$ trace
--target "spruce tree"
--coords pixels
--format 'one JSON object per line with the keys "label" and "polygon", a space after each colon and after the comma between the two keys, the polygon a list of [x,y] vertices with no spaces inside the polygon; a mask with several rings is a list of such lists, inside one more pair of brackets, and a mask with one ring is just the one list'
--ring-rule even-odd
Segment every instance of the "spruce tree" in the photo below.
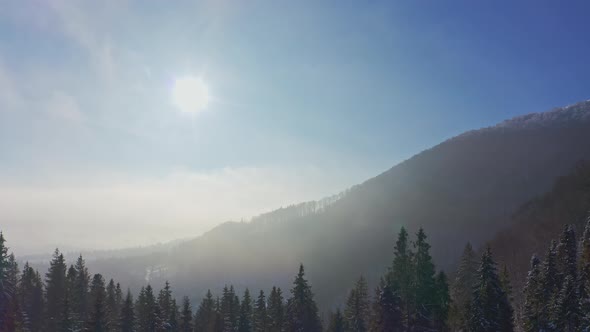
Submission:
{"label": "spruce tree", "polygon": [[561,289],[566,277],[570,276],[575,282],[577,279],[577,243],[574,229],[572,225],[566,225],[561,235],[559,243],[557,247],[557,268],[558,288]]}
{"label": "spruce tree", "polygon": [[71,301],[74,312],[80,322],[85,322],[88,317],[88,313],[90,308],[89,297],[90,275],[85,265],[85,262],[81,254],[79,256],[74,267],[76,271],[76,278],[75,282],[73,286],[73,291],[71,297]]}
{"label": "spruce tree", "polygon": [[436,288],[436,293],[434,309],[433,311],[434,327],[437,331],[447,331],[448,329],[447,323],[451,301],[449,287],[446,275],[442,270],[437,275],[435,284]]}
{"label": "spruce tree", "polygon": [[370,332],[393,331],[402,331],[404,327],[403,316],[401,305],[401,299],[399,295],[392,287],[389,283],[382,279],[380,285],[375,292],[375,300],[373,304],[373,308],[371,317]]}
{"label": "spruce tree", "polygon": [[488,247],[482,256],[480,267],[478,271],[478,277],[470,309],[469,330],[475,332],[510,332],[514,330],[512,309],[506,294],[502,287],[496,268],[496,264],[493,259],[490,247]]}
{"label": "spruce tree", "polygon": [[120,332],[134,332],[136,325],[135,321],[136,319],[134,308],[133,298],[130,290],[128,289],[125,299],[122,304],[119,319],[119,324],[118,324]]}
{"label": "spruce tree", "polygon": [[563,285],[556,302],[554,311],[555,313],[554,325],[558,331],[570,332],[579,331],[579,324],[580,318],[579,305],[575,280],[568,274],[563,281]]}
{"label": "spruce tree", "polygon": [[524,301],[522,318],[523,330],[526,332],[535,332],[543,330],[543,325],[542,323],[543,317],[541,317],[544,298],[543,299],[541,278],[540,261],[535,254],[531,259],[531,268],[528,274],[526,282],[523,291]]}
{"label": "spruce tree", "polygon": [[22,327],[22,317],[17,296],[18,270],[18,266],[13,254],[8,255],[8,248],[5,244],[5,240],[3,235],[0,231],[0,331],[12,331]]}
{"label": "spruce tree", "polygon": [[71,264],[67,271],[66,278],[66,286],[70,295],[70,303],[71,301],[71,294],[73,294],[74,287],[75,287],[77,272],[74,266],[72,265]]}
{"label": "spruce tree", "polygon": [[320,318],[319,318],[317,306],[313,298],[313,294],[310,286],[305,278],[305,274],[303,265],[300,265],[299,272],[294,282],[294,286],[291,290],[291,297],[287,302],[286,310],[287,314],[286,321],[286,332],[297,332],[301,331],[312,332],[321,331],[322,329]]}
{"label": "spruce tree", "polygon": [[[218,313],[216,308],[216,304],[214,300],[212,294],[210,290],[208,290],[206,295],[201,302],[197,311],[195,315],[195,331],[212,332],[216,331],[217,319]],[[221,316],[221,313],[218,314]]]}
{"label": "spruce tree", "polygon": [[154,332],[162,328],[162,323],[160,317],[160,310],[153,292],[153,288],[149,284],[141,290],[136,304],[137,310],[137,323],[138,331],[143,332]]}
{"label": "spruce tree", "polygon": [[10,319],[9,304],[14,293],[14,286],[9,284],[9,264],[8,249],[5,244],[5,239],[2,232],[0,232],[0,330],[4,330],[9,331],[9,328],[12,328],[13,323]]}
{"label": "spruce tree", "polygon": [[580,329],[584,331],[590,331],[590,215],[588,218],[580,245],[581,251],[579,265],[579,275],[578,288],[580,304],[580,310],[582,314],[580,318]]}
{"label": "spruce tree", "polygon": [[164,324],[169,325],[172,313],[173,308],[172,307],[172,293],[170,283],[166,280],[164,288],[160,290],[158,297],[158,302],[161,313],[161,317],[160,317]]}
{"label": "spruce tree", "polygon": [[179,327],[180,327],[179,331],[184,332],[192,332],[193,330],[193,325],[192,321],[193,317],[190,300],[186,295],[185,297],[183,297],[182,307],[180,317],[180,323]]}
{"label": "spruce tree", "polygon": [[8,273],[7,284],[10,285],[11,290],[10,301],[8,304],[8,320],[13,329],[21,331],[24,327],[24,319],[23,315],[17,295],[18,291],[19,271],[18,264],[13,253],[8,256]]}
{"label": "spruce tree", "polygon": [[413,259],[413,254],[410,249],[408,239],[408,234],[403,226],[398,234],[398,238],[395,247],[393,264],[388,276],[389,288],[391,291],[396,290],[401,298],[401,303],[403,319],[406,329],[409,329],[412,322],[412,314],[414,309],[415,297],[414,287],[415,277]]}
{"label": "spruce tree", "polygon": [[221,301],[219,297],[217,297],[215,301],[215,306],[214,317],[215,319],[211,331],[222,332],[224,328],[224,324],[222,312]]}
{"label": "spruce tree", "polygon": [[330,332],[343,332],[348,331],[345,329],[345,325],[344,318],[340,310],[341,309],[337,309],[335,313],[331,314],[327,330],[325,331]]}
{"label": "spruce tree", "polygon": [[[79,327],[73,316],[73,312],[71,307],[71,303],[69,293],[66,289],[64,296],[62,308],[62,312],[59,321],[57,325],[57,331],[62,332],[68,332],[75,331],[79,330]],[[92,331],[94,330],[89,330]]]}
{"label": "spruce tree", "polygon": [[221,302],[221,312],[223,319],[223,331],[236,331],[238,327],[239,319],[239,315],[240,309],[239,300],[236,295],[234,290],[233,285],[228,288],[226,284],[223,290]]}
{"label": "spruce tree", "polygon": [[544,330],[551,330],[552,326],[552,321],[555,317],[554,310],[560,288],[558,284],[557,253],[557,245],[555,241],[551,241],[551,242],[541,267],[540,281],[541,285],[540,289],[542,301],[542,305],[539,311],[539,323]]}
{"label": "spruce tree", "polygon": [[283,331],[285,317],[284,316],[284,301],[281,289],[273,286],[268,301],[268,308],[267,308],[269,319],[269,332],[279,332]]}
{"label": "spruce tree", "polygon": [[62,255],[57,248],[50,263],[49,269],[46,275],[46,279],[45,283],[46,287],[46,314],[45,316],[46,330],[51,331],[57,331],[64,311],[64,298],[67,290],[66,283],[66,266],[63,255]]}
{"label": "spruce tree", "polygon": [[414,304],[416,309],[415,318],[413,324],[415,329],[422,330],[428,330],[434,328],[434,312],[437,308],[435,307],[437,303],[436,274],[434,264],[430,255],[430,246],[426,241],[426,235],[420,227],[415,244],[416,251],[414,255],[414,262],[415,278],[413,286],[415,294]]}
{"label": "spruce tree", "polygon": [[449,312],[449,324],[452,330],[463,330],[467,328],[468,317],[467,310],[472,300],[473,290],[476,284],[477,279],[478,259],[471,244],[467,243],[463,251],[458,268],[455,274],[456,275],[452,285],[451,294],[452,303]]}
{"label": "spruce tree", "polygon": [[20,277],[18,292],[19,304],[25,319],[25,329],[33,332],[37,332],[41,331],[43,322],[44,297],[43,296],[43,283],[38,272],[36,271],[26,262]]}
{"label": "spruce tree", "polygon": [[267,311],[266,298],[263,290],[260,290],[259,295],[255,303],[253,314],[253,332],[268,332],[269,328],[269,319]]}
{"label": "spruce tree", "polygon": [[500,281],[501,285],[507,296],[510,302],[512,303],[513,290],[510,279],[510,275],[507,266],[504,264],[501,272],[499,278],[500,276]]}
{"label": "spruce tree", "polygon": [[95,274],[93,277],[90,290],[90,297],[91,301],[90,303],[91,311],[86,326],[86,330],[98,332],[109,331],[110,328],[109,315],[107,311],[107,304],[106,302],[107,296],[105,288],[105,281],[101,274]]}
{"label": "spruce tree", "polygon": [[172,299],[171,304],[171,308],[170,317],[167,325],[166,328],[168,331],[178,331],[180,325],[179,322],[180,316],[179,307],[176,301],[176,299]]}
{"label": "spruce tree", "polygon": [[238,332],[252,332],[252,316],[253,312],[252,307],[252,301],[249,290],[246,289],[241,303],[239,319]]}
{"label": "spruce tree", "polygon": [[348,331],[363,332],[368,331],[369,327],[369,317],[370,307],[368,295],[368,287],[365,279],[361,276],[354,287],[349,294],[346,304],[346,307],[344,313],[344,319],[346,327]]}
{"label": "spruce tree", "polygon": [[115,326],[118,319],[118,316],[120,312],[120,308],[118,302],[117,304],[117,299],[116,286],[113,279],[111,279],[106,287],[106,307],[107,317],[109,322],[111,326]]}

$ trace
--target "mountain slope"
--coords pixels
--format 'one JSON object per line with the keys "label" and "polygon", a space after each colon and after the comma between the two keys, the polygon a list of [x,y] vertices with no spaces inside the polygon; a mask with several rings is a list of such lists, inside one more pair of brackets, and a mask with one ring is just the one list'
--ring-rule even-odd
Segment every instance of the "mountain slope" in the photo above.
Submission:
{"label": "mountain slope", "polygon": [[496,233],[510,225],[510,214],[523,202],[548,190],[556,177],[568,172],[577,160],[590,158],[590,100],[578,104],[546,112],[518,117],[495,126],[469,132],[444,142],[409,159],[341,195],[318,208],[313,202],[279,210],[254,219],[251,223],[226,223],[196,239],[182,244],[168,253],[130,259],[103,260],[93,263],[103,271],[111,269],[122,282],[138,285],[148,275],[153,284],[168,279],[182,292],[200,297],[207,288],[220,288],[225,283],[233,283],[240,287],[256,288],[273,283],[287,288],[299,262],[304,262],[321,304],[327,306],[338,302],[362,270],[370,283],[374,283],[390,263],[395,235],[401,226],[406,226],[412,232],[424,226],[432,245],[434,257],[439,266],[449,267],[458,256],[465,242],[469,239],[476,246],[492,238]]}
{"label": "mountain slope", "polygon": [[493,249],[498,259],[508,266],[514,285],[518,289],[523,285],[530,266],[531,254],[537,254],[540,258],[545,254],[551,240],[558,240],[566,224],[574,224],[577,236],[581,238],[590,209],[590,161],[585,161],[576,165],[570,174],[558,178],[550,191],[531,200],[521,206],[511,218],[511,226],[497,234],[489,244]]}

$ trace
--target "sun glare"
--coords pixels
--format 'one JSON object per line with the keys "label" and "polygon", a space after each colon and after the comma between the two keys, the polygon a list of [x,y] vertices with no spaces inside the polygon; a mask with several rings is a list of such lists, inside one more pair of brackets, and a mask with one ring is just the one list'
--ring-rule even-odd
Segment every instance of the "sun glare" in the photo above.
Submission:
{"label": "sun glare", "polygon": [[172,91],[172,99],[174,106],[178,108],[182,112],[195,114],[206,109],[210,101],[210,96],[208,87],[202,78],[190,77],[183,77],[185,78],[180,78],[175,81]]}

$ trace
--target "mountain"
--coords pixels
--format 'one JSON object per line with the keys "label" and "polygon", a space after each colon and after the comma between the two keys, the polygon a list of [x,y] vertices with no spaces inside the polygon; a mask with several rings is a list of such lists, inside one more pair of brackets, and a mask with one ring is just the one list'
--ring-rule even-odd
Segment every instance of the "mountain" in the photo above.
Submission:
{"label": "mountain", "polygon": [[318,299],[324,308],[340,303],[361,270],[372,286],[391,263],[395,234],[405,225],[412,233],[422,226],[429,236],[433,255],[438,266],[448,269],[459,256],[466,240],[478,247],[515,222],[510,216],[524,202],[550,189],[555,178],[569,172],[575,163],[583,159],[590,159],[590,100],[575,105],[515,118],[491,127],[467,132],[420,153],[383,173],[327,201],[302,203],[262,215],[248,223],[228,222],[193,240],[185,242],[168,251],[139,257],[96,260],[90,265],[100,271],[109,271],[123,283],[136,287],[148,280],[157,287],[168,279],[179,292],[201,297],[207,288],[218,289],[226,283],[253,289],[272,284],[288,288],[299,262],[303,262]]}
{"label": "mountain", "polygon": [[558,241],[565,224],[574,224],[578,238],[582,236],[587,218],[590,217],[590,161],[585,161],[577,164],[569,174],[558,178],[555,182],[551,190],[523,204],[511,217],[511,226],[497,234],[489,243],[499,260],[505,263],[509,269],[515,288],[519,290],[525,280],[530,266],[531,255],[536,254],[541,258],[546,252],[551,239]]}

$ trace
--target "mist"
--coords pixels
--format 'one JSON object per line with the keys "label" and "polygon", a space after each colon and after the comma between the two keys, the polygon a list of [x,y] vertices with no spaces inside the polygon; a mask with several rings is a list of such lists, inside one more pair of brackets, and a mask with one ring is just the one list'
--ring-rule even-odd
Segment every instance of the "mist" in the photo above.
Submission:
{"label": "mist", "polygon": [[333,172],[327,177],[322,170],[312,167],[304,167],[296,169],[250,168],[226,168],[206,172],[178,171],[161,176],[106,174],[95,173],[84,176],[56,176],[46,179],[29,180],[24,183],[9,179],[0,180],[0,209],[2,213],[2,230],[11,235],[13,250],[22,254],[47,253],[58,247],[65,251],[108,249],[142,246],[180,239],[193,238],[225,221],[247,221],[258,214],[295,203],[320,198],[344,190],[342,183],[353,183],[363,180],[362,172]]}

